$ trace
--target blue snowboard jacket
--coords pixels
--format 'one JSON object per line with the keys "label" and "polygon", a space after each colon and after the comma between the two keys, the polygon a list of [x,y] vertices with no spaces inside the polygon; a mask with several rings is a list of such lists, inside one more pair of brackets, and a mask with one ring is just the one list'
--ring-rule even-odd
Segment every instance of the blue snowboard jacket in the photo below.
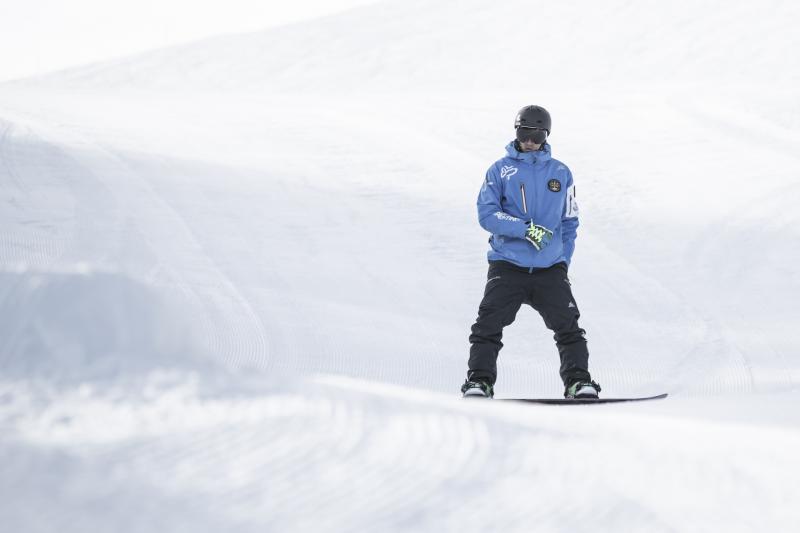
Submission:
{"label": "blue snowboard jacket", "polygon": [[[534,152],[519,152],[513,141],[506,146],[507,155],[492,165],[488,170],[477,200],[479,224],[493,235],[489,240],[491,248],[488,253],[489,261],[504,260],[523,267],[546,268],[560,262],[570,263],[573,255],[578,224],[578,211],[572,174],[566,165],[551,157],[551,146],[545,142],[541,150]],[[530,220],[553,231],[552,241],[540,251],[524,238]]]}

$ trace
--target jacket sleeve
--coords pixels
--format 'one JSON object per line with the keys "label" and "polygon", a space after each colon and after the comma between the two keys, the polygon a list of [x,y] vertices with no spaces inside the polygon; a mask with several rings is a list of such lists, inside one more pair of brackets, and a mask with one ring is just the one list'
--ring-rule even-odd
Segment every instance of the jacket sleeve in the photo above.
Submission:
{"label": "jacket sleeve", "polygon": [[496,166],[492,166],[487,172],[485,180],[478,196],[477,204],[479,225],[492,234],[516,238],[524,238],[527,230],[527,225],[523,220],[504,212],[501,203],[503,185]]}
{"label": "jacket sleeve", "polygon": [[575,242],[577,235],[577,229],[579,225],[579,212],[576,200],[575,187],[571,172],[567,180],[567,192],[564,213],[562,217],[562,237],[564,254],[568,265],[570,264],[575,248]]}

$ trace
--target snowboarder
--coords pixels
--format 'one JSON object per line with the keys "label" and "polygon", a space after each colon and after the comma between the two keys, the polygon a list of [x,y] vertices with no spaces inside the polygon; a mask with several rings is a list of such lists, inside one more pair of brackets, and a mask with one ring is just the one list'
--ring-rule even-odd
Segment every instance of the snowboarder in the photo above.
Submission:
{"label": "snowboarder", "polygon": [[566,165],[551,157],[551,146],[547,141],[551,131],[551,116],[543,107],[532,105],[520,109],[515,120],[516,139],[506,146],[507,155],[493,164],[488,170],[477,200],[479,224],[490,233],[488,257],[489,267],[484,296],[479,306],[478,317],[471,329],[467,379],[461,389],[464,396],[493,397],[503,328],[511,324],[522,304],[529,304],[541,315],[546,326],[555,333],[554,337],[560,356],[560,375],[565,387],[565,398],[597,398],[601,388],[591,378],[588,368],[588,351],[584,330],[577,325],[580,314],[572,293],[567,271],[573,255],[578,224],[578,211],[572,174]]}

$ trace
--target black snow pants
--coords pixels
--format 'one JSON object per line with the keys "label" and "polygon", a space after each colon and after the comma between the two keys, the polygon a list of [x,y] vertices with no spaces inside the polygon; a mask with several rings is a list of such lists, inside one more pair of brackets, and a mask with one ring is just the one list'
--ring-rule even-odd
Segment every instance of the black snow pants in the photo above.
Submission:
{"label": "black snow pants", "polygon": [[555,333],[554,337],[560,356],[560,375],[566,387],[577,380],[590,380],[588,369],[588,352],[584,329],[579,328],[578,321],[580,314],[572,293],[566,263],[560,263],[544,269],[532,269],[520,267],[506,261],[491,261],[489,268],[484,296],[480,304],[478,317],[471,329],[468,379],[484,379],[494,384],[497,377],[497,356],[503,345],[501,341],[503,328],[513,322],[522,304],[531,305],[542,317],[546,326]]}

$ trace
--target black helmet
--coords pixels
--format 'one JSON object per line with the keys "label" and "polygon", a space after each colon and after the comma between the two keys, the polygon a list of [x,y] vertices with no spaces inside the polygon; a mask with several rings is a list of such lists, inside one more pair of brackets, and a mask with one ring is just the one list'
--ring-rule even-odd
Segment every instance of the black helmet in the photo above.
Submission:
{"label": "black helmet", "polygon": [[539,128],[547,130],[549,136],[551,129],[551,118],[549,112],[541,106],[534,105],[530,105],[521,109],[516,116],[514,127],[516,129],[520,127]]}

